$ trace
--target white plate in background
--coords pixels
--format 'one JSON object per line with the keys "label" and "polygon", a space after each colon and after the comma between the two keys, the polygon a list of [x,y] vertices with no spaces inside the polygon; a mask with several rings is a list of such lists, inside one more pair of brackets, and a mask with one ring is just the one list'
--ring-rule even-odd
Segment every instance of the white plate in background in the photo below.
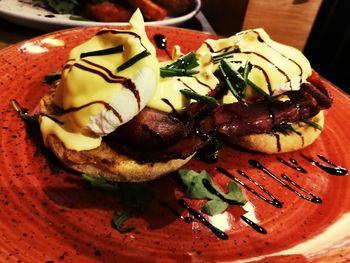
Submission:
{"label": "white plate in background", "polygon": [[[128,22],[116,22],[110,23],[90,21],[81,21],[69,19],[70,15],[55,14],[47,10],[33,5],[32,0],[0,0],[0,17],[16,24],[36,29],[48,31],[71,27],[88,26],[115,25],[128,25]],[[146,22],[146,25],[165,26],[174,26],[179,25],[195,16],[200,9],[201,5],[201,0],[195,0],[195,6],[192,11],[182,16],[176,17],[168,17],[163,20]]]}

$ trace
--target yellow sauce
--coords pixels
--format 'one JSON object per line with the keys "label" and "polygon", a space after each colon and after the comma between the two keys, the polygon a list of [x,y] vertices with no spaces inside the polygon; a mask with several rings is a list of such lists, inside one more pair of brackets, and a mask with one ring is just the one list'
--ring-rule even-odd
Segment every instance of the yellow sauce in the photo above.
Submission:
{"label": "yellow sauce", "polygon": [[[112,125],[113,129],[135,116],[146,104],[152,96],[158,82],[159,70],[155,49],[146,36],[142,14],[137,10],[130,21],[130,29],[125,31],[105,29],[87,41],[72,49],[66,64],[63,69],[61,79],[57,87],[54,100],[56,105],[65,110],[65,114],[54,117],[65,124],[57,123],[45,116],[41,116],[41,131],[45,140],[47,135],[54,134],[61,140],[68,149],[81,150],[88,150],[98,147],[101,142],[101,135],[91,131],[96,124],[110,128],[110,121],[117,122]],[[122,52],[112,54],[89,56],[81,58],[81,54],[88,52],[108,49],[123,45]],[[131,66],[117,73],[117,67],[146,50],[151,54],[139,60]],[[136,79],[146,80],[143,87],[136,86]],[[112,103],[118,104],[115,109],[110,110]],[[146,76],[139,75],[147,72]]]}
{"label": "yellow sauce", "polygon": [[[147,106],[160,110],[169,112],[171,109],[160,99],[165,98],[173,105],[175,109],[181,111],[191,102],[178,91],[187,87],[180,82],[191,84],[191,89],[201,95],[206,95],[208,91],[201,85],[192,79],[196,78],[200,78],[201,82],[206,83],[213,89],[219,82],[212,73],[218,68],[218,64],[212,64],[210,58],[213,56],[236,49],[240,49],[240,52],[234,53],[232,58],[226,58],[232,68],[236,70],[240,67],[244,67],[248,60],[253,66],[248,76],[249,80],[272,96],[276,96],[290,90],[299,90],[301,83],[306,81],[307,77],[311,75],[311,67],[309,62],[299,50],[273,41],[263,29],[255,29],[241,32],[228,38],[216,40],[208,39],[202,45],[196,52],[201,65],[195,69],[201,72],[192,77],[170,78],[161,78],[156,94]],[[249,85],[246,90],[246,95],[245,100],[249,102],[258,99],[260,95],[258,95]],[[221,100],[222,103],[232,103],[238,101],[229,91]]]}

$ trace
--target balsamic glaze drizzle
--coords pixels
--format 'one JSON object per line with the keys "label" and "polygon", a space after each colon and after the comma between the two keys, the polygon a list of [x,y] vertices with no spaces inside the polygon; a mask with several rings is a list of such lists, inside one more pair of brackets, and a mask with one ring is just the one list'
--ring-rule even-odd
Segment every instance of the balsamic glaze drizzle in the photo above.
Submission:
{"label": "balsamic glaze drizzle", "polygon": [[303,154],[301,154],[301,156],[312,164],[318,167],[329,174],[339,176],[344,176],[348,174],[348,170],[347,169],[336,164],[330,161],[326,158],[323,156],[319,154],[317,154],[317,157],[323,161],[331,165],[331,166],[326,165],[319,162],[315,160],[310,157],[306,156]]}
{"label": "balsamic glaze drizzle", "polygon": [[234,200],[231,200],[226,198],[211,185],[209,180],[208,180],[204,178],[202,181],[203,184],[206,189],[211,193],[215,195],[223,201],[231,205],[243,205],[243,204]]}
{"label": "balsamic glaze drizzle", "polygon": [[239,174],[247,179],[261,189],[264,193],[268,195],[270,199],[267,198],[261,194],[257,192],[252,188],[248,186],[232,174],[225,169],[221,167],[217,167],[217,170],[224,175],[233,180],[252,193],[258,197],[262,200],[277,208],[282,208],[283,204],[270,192],[261,185],[259,184],[245,173],[240,170],[236,170]]}
{"label": "balsamic glaze drizzle", "polygon": [[[294,60],[288,57],[270,45],[269,45],[264,41],[260,35],[260,33],[254,30],[253,31],[256,35],[257,33],[258,39],[258,40],[266,45],[270,48],[272,49],[293,63],[299,68],[300,72],[300,77],[302,76],[303,72],[302,67]],[[302,81],[302,79],[300,79],[300,84]]]}
{"label": "balsamic glaze drizzle", "polygon": [[248,161],[250,165],[262,171],[273,179],[279,183],[284,187],[293,192],[297,195],[305,200],[315,203],[322,203],[322,199],[318,197],[312,193],[306,190],[302,187],[297,184],[286,175],[284,174],[281,175],[284,180],[288,182],[292,185],[311,197],[311,198],[298,191],[294,189],[288,184],[287,184],[282,180],[279,178],[269,170],[260,163],[257,161],[252,159]]}
{"label": "balsamic glaze drizzle", "polygon": [[[231,205],[244,205],[234,200],[231,200],[226,198],[213,187],[207,179],[203,179],[202,182],[206,189],[211,193],[215,195],[221,199],[223,201]],[[267,232],[265,229],[254,222],[243,215],[242,214],[241,219],[245,222],[251,227],[258,232],[264,234],[268,233]]]}
{"label": "balsamic glaze drizzle", "polygon": [[188,217],[186,217],[182,216],[177,210],[172,207],[168,205],[168,203],[162,200],[159,200],[160,205],[163,207],[168,209],[174,216],[183,220],[187,223],[189,223],[193,222],[193,218],[191,217],[186,216]]}
{"label": "balsamic glaze drizzle", "polygon": [[307,172],[295,159],[291,158],[289,160],[290,162],[287,161],[280,157],[276,157],[277,160],[283,164],[302,173],[306,174]]}
{"label": "balsamic glaze drizzle", "polygon": [[267,233],[266,229],[265,229],[248,218],[243,215],[242,214],[241,219],[251,227],[258,232],[262,234],[267,234]]}
{"label": "balsamic glaze drizzle", "polygon": [[154,42],[157,48],[158,48],[165,51],[165,52],[170,59],[171,59],[171,56],[167,49],[167,39],[164,35],[160,34],[155,34],[153,37]]}
{"label": "balsamic glaze drizzle", "polygon": [[228,240],[228,238],[229,238],[227,234],[213,225],[208,221],[204,218],[202,214],[195,210],[191,207],[188,204],[184,199],[179,199],[178,201],[179,205],[188,210],[188,212],[192,215],[204,225],[209,229],[218,237],[223,240]]}

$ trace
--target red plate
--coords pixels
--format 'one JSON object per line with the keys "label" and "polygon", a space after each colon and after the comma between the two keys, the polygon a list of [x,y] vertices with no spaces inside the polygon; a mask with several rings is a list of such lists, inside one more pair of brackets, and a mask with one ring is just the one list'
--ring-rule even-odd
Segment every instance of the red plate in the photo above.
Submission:
{"label": "red plate", "polygon": [[[16,99],[22,105],[32,110],[36,107],[42,95],[48,90],[48,86],[41,83],[44,75],[59,70],[64,62],[70,49],[94,34],[98,28],[82,28],[57,32],[14,45],[0,52],[0,102],[1,108],[0,205],[0,262],[60,262],[91,262],[176,261],[190,262],[205,261],[239,261],[260,260],[266,256],[271,261],[307,261],[342,262],[350,259],[350,177],[331,175],[312,165],[299,155],[302,153],[315,159],[318,152],[335,163],[346,167],[350,167],[350,137],[348,133],[350,128],[349,116],[350,108],[349,97],[335,87],[330,88],[334,98],[334,105],[326,114],[326,126],[319,140],[311,146],[301,151],[280,155],[285,159],[294,158],[307,170],[307,174],[300,173],[278,162],[276,157],[250,153],[225,147],[218,164],[208,164],[194,160],[186,167],[198,170],[205,169],[210,172],[216,182],[224,187],[229,179],[217,172],[215,166],[223,167],[248,184],[247,180],[237,174],[235,169],[241,169],[272,192],[283,204],[283,208],[275,208],[245,190],[258,223],[268,231],[266,235],[256,232],[239,218],[240,209],[232,208],[220,218],[227,227],[228,240],[221,240],[197,220],[187,223],[155,201],[150,212],[131,220],[137,227],[136,231],[122,235],[111,227],[111,219],[119,201],[103,193],[89,189],[75,173],[63,172],[56,176],[51,174],[43,157],[36,157],[34,145],[27,139],[23,124],[10,105],[11,99]],[[173,28],[151,27],[147,30],[151,39],[155,33],[161,33],[167,37],[169,47],[179,43],[185,52],[198,48],[203,40],[212,36],[203,33]],[[248,164],[249,159],[256,159],[279,177],[282,171],[299,184],[321,198],[323,202],[319,204],[304,200]],[[189,213],[174,201],[183,195],[174,180],[166,177],[151,183],[157,197],[186,217]],[[193,207],[198,208],[200,202],[188,200]],[[160,56],[165,56],[164,51],[158,50]]]}

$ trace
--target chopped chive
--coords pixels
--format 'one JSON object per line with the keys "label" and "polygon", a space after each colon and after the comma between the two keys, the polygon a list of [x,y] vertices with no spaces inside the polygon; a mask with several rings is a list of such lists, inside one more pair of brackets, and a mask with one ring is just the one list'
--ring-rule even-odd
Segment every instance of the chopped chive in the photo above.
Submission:
{"label": "chopped chive", "polygon": [[160,68],[160,76],[164,78],[165,77],[182,76],[191,76],[198,73],[200,72],[195,70],[180,69],[172,68],[168,68],[164,67],[166,68]]}
{"label": "chopped chive", "polygon": [[118,46],[110,48],[99,50],[87,52],[81,53],[80,58],[82,58],[90,56],[97,56],[108,55],[123,52],[123,45],[118,45]]}
{"label": "chopped chive", "polygon": [[271,102],[275,101],[275,98],[270,95],[267,93],[262,89],[252,82],[251,80],[247,79],[247,84],[251,86],[254,90],[265,98],[269,101]]}
{"label": "chopped chive", "polygon": [[204,96],[197,93],[191,91],[187,89],[181,89],[180,92],[187,98],[196,100],[204,103],[208,105],[209,107],[214,108],[216,107],[218,103],[216,99],[212,97],[208,96]]}
{"label": "chopped chive", "polygon": [[308,125],[317,129],[322,130],[323,128],[322,126],[317,123],[307,119],[305,119],[301,121],[305,123]]}
{"label": "chopped chive", "polygon": [[216,55],[212,56],[213,60],[218,62],[220,60],[224,58],[233,57],[232,54],[237,53],[241,52],[240,51],[240,49],[239,48],[235,48],[235,49],[229,51]]}
{"label": "chopped chive", "polygon": [[252,65],[248,60],[245,65],[244,70],[243,77],[246,84],[248,80],[248,76],[252,68]]}
{"label": "chopped chive", "polygon": [[147,50],[145,50],[141,52],[128,60],[122,64],[117,68],[118,73],[119,72],[126,69],[134,64],[140,60],[150,55],[150,52]]}
{"label": "chopped chive", "polygon": [[[240,74],[236,71],[232,69],[228,63],[223,58],[220,62],[220,67],[219,67],[225,81],[228,87],[228,88],[236,99],[241,103],[244,105],[246,105],[246,103],[240,95],[237,90],[237,85],[236,88],[233,86],[233,84],[230,79],[233,78],[237,78],[237,77],[241,80],[243,80]],[[238,82],[235,83],[238,84]]]}
{"label": "chopped chive", "polygon": [[198,66],[199,64],[198,65],[196,54],[193,52],[191,52],[181,57],[174,62],[166,66],[166,68],[173,68],[188,69],[192,69]]}
{"label": "chopped chive", "polygon": [[[252,64],[248,61],[247,61],[244,68],[243,74],[244,82],[247,83],[248,81],[248,77],[250,72],[252,68]],[[245,87],[242,91],[242,96],[245,97],[246,95],[246,85]]]}

